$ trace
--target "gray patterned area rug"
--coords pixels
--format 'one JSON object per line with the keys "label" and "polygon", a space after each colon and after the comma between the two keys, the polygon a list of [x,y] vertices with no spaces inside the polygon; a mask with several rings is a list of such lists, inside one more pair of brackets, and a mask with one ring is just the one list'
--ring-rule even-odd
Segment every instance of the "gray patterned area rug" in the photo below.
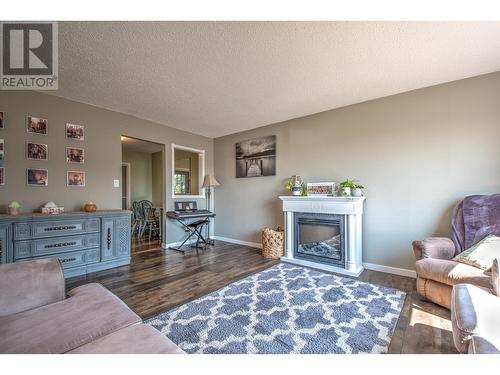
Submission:
{"label": "gray patterned area rug", "polygon": [[241,280],[191,302],[152,318],[146,322],[162,332],[187,353],[224,353],[228,354],[257,353],[277,354],[282,353],[386,353],[406,296],[404,292],[284,263],[274,267]]}

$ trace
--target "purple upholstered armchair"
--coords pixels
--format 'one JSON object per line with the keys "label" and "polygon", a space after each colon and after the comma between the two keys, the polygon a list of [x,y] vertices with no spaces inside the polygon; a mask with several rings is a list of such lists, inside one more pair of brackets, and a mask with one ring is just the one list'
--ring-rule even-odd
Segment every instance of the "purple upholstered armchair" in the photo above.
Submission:
{"label": "purple upholstered armchair", "polygon": [[416,258],[417,288],[418,293],[431,301],[449,309],[451,305],[451,294],[453,285],[464,283],[472,284],[483,288],[490,289],[490,275],[481,269],[453,261],[452,258],[490,234],[500,236],[500,194],[492,195],[476,195],[467,197],[454,208],[452,219],[452,239],[435,237],[413,242],[413,247]]}

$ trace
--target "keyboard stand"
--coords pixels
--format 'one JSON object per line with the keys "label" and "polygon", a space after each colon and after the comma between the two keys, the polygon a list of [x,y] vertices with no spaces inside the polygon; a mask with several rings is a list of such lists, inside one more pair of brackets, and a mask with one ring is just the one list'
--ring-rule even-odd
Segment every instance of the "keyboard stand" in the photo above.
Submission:
{"label": "keyboard stand", "polygon": [[[186,224],[183,219],[176,219],[184,228],[189,234],[181,244],[180,246],[176,247],[168,247],[170,249],[186,253],[187,249],[183,249],[183,246],[194,236],[196,236],[196,244],[191,246],[191,248],[197,248],[195,249],[205,248],[206,245],[214,245],[206,240],[202,234],[203,227],[209,223],[209,218],[207,217],[201,220]],[[204,245],[200,246],[201,241]]]}

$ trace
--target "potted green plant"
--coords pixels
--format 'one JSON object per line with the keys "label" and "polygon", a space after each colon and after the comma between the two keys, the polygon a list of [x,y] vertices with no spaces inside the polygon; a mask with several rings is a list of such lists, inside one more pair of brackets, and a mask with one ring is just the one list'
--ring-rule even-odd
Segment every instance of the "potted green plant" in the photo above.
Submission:
{"label": "potted green plant", "polygon": [[20,203],[16,201],[12,201],[8,206],[8,214],[11,215],[18,215],[21,207]]}
{"label": "potted green plant", "polygon": [[361,197],[363,196],[363,192],[364,186],[361,185],[356,183],[356,187],[353,189],[352,190],[352,196],[357,197]]}
{"label": "potted green plant", "polygon": [[302,180],[300,176],[292,176],[291,180],[288,181],[285,185],[285,189],[286,189],[292,192],[292,195],[297,196],[299,196],[303,194],[303,184]]}
{"label": "potted green plant", "polygon": [[352,190],[356,188],[357,186],[354,181],[348,179],[340,183],[339,184],[339,195],[344,196],[351,196]]}
{"label": "potted green plant", "polygon": [[340,183],[339,184],[339,195],[344,196],[350,196],[359,197],[363,196],[363,192],[364,186],[360,184],[355,180],[351,180],[347,179],[347,180]]}

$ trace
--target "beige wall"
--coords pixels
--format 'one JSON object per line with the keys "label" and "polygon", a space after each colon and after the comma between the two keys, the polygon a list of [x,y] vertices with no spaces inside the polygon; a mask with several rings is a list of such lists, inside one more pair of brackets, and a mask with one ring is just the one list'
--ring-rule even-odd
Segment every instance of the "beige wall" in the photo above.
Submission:
{"label": "beige wall", "polygon": [[[41,93],[33,92],[0,91],[0,111],[6,111],[6,128],[0,131],[0,138],[5,139],[6,154],[5,152],[6,184],[0,187],[0,209],[4,211],[6,203],[17,199],[23,206],[23,211],[32,211],[48,201],[54,201],[58,204],[65,207],[67,211],[80,209],[85,202],[94,201],[100,209],[121,208],[121,188],[113,188],[113,179],[121,180],[121,135],[137,138],[167,145],[166,150],[166,185],[167,209],[173,209],[170,168],[171,162],[171,143],[179,144],[199,149],[205,149],[207,174],[213,170],[213,140],[127,115]],[[87,186],[83,188],[66,188],[65,174],[67,169],[77,169],[74,165],[70,166],[65,163],[65,147],[72,144],[85,147],[86,160],[81,169],[87,173]],[[49,144],[49,161],[27,161],[24,154],[24,144],[28,140]],[[26,187],[25,169],[32,166],[49,169],[49,187]],[[49,122],[49,136],[37,136],[26,133],[24,122],[27,114],[47,118]],[[85,143],[65,140],[65,125],[68,122],[86,125]],[[166,221],[166,242],[176,242],[185,234],[176,222]],[[204,206],[203,200],[199,200],[199,205]]]}
{"label": "beige wall", "polygon": [[163,168],[163,152],[157,152],[152,154],[152,200],[153,204],[157,206],[161,206],[164,200],[163,197],[163,190],[164,186],[163,181],[163,177],[164,173],[162,172]]}
{"label": "beige wall", "polygon": [[[410,241],[427,236],[450,234],[450,216],[453,205],[467,194],[500,193],[500,73],[487,75],[392,96],[215,139],[215,174],[221,186],[216,189],[216,235],[252,242],[260,242],[260,232],[263,227],[279,225],[283,220],[278,196],[286,193],[283,188],[286,179],[295,174],[301,175],[305,181],[341,181],[347,178],[357,178],[367,187],[364,223],[364,262],[411,269],[415,266]],[[235,143],[249,138],[277,134],[277,177],[235,178]]]}
{"label": "beige wall", "polygon": [[152,153],[135,152],[122,148],[122,162],[130,164],[130,188],[131,202],[143,200],[147,200],[152,201],[153,191],[152,166]]}

